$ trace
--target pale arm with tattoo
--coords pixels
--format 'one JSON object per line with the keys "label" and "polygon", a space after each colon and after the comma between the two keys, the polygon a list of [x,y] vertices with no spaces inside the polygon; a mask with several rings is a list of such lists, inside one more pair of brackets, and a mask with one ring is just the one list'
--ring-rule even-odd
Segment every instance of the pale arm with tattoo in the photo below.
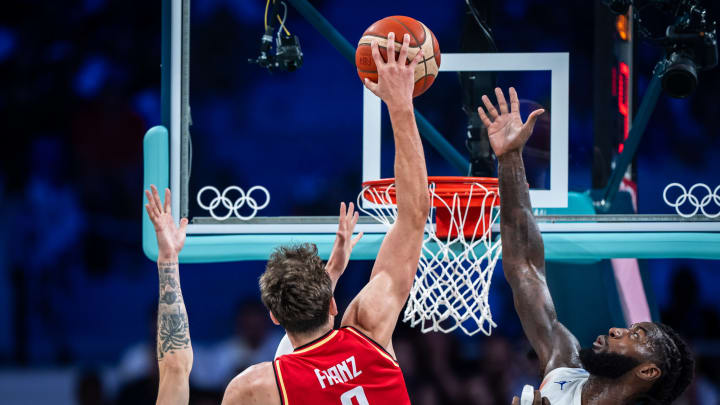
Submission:
{"label": "pale arm with tattoo", "polygon": [[170,211],[170,191],[166,188],[165,197],[165,205],[161,202],[157,189],[151,185],[152,192],[146,191],[147,202],[146,209],[156,231],[159,251],[158,260],[159,293],[157,335],[157,355],[160,379],[157,404],[180,405],[188,404],[189,398],[189,376],[193,361],[193,355],[190,338],[188,318],[180,285],[178,255],[184,244],[187,219],[182,219],[178,228],[175,224]]}
{"label": "pale arm with tattoo", "polygon": [[500,211],[503,271],[513,293],[514,304],[527,338],[538,355],[543,374],[559,367],[579,367],[578,351],[579,345],[576,338],[559,322],[545,276],[544,244],[533,214],[522,156],[522,149],[531,134],[536,120],[545,111],[541,109],[532,112],[524,124],[521,119],[519,111],[519,100],[515,89],[510,87],[510,111],[502,91],[497,87],[495,91],[500,112],[495,109],[487,96],[483,96],[483,102],[488,111],[487,116],[481,106],[478,110],[481,119],[487,128],[491,145],[499,161],[498,171],[501,206]]}

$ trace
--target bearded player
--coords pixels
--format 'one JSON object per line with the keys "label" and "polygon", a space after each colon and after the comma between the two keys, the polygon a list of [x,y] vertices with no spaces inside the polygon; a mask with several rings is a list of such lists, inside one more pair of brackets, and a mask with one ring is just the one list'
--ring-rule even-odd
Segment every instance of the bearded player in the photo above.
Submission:
{"label": "bearded player", "polygon": [[388,62],[382,61],[377,43],[372,43],[372,54],[378,69],[378,84],[366,80],[365,85],[385,102],[390,115],[395,141],[395,181],[397,192],[397,219],[382,243],[368,283],[357,295],[346,310],[339,329],[333,330],[334,318],[338,312],[332,295],[333,283],[312,245],[281,247],[273,253],[260,280],[261,295],[273,321],[285,329],[294,351],[275,360],[250,367],[230,382],[223,400],[223,404],[268,404],[272,405],[317,404],[379,404],[408,405],[409,400],[403,377],[394,355],[391,339],[400,312],[409,295],[419,260],[425,224],[430,205],[423,148],[415,122],[412,101],[415,67],[422,57],[421,51],[409,65],[404,63],[408,55],[409,36],[405,36],[399,54],[400,63],[395,59],[395,34],[389,33],[387,40]]}
{"label": "bearded player", "polygon": [[520,118],[518,94],[510,87],[510,110],[501,89],[495,88],[499,113],[486,95],[482,98],[488,114],[480,107],[477,111],[488,131],[490,142],[499,162],[498,171],[501,202],[501,235],[503,247],[503,267],[506,278],[512,288],[515,306],[526,335],[538,356],[544,378],[539,392],[553,405],[628,404],[671,404],[687,387],[693,378],[694,360],[686,344],[674,330],[663,324],[648,322],[637,323],[628,328],[610,328],[608,334],[599,336],[590,348],[581,348],[577,340],[558,319],[545,277],[544,244],[533,215],[522,157],[522,149],[530,135],[536,120],[545,110],[540,109],[531,113],[525,125]]}

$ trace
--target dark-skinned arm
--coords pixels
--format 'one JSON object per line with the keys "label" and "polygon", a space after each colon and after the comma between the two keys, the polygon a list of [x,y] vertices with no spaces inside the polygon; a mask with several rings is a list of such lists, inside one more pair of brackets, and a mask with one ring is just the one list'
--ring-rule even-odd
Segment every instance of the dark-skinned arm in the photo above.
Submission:
{"label": "dark-skinned arm", "polygon": [[522,156],[522,149],[531,133],[536,119],[545,110],[535,110],[528,118],[527,122],[523,125],[519,112],[519,100],[514,89],[510,88],[511,107],[509,111],[502,91],[498,88],[496,94],[500,111],[494,108],[487,96],[482,97],[488,112],[487,116],[481,107],[478,113],[488,129],[490,141],[499,163],[498,170],[501,205],[501,219],[502,257],[504,274],[512,289],[514,304],[527,338],[538,355],[543,375],[558,367],[581,367],[578,357],[579,345],[576,338],[558,320],[553,301],[546,282],[544,248],[542,237],[533,214]]}

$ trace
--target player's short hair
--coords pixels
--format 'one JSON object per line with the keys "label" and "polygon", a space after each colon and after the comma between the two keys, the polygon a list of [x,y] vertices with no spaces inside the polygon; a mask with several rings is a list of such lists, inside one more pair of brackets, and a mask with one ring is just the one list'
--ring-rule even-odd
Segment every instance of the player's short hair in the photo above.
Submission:
{"label": "player's short hair", "polygon": [[306,243],[297,245],[277,247],[271,255],[266,265],[266,269],[259,281],[262,300],[264,304],[277,320],[289,333],[307,333],[318,329],[327,323],[329,307],[332,297],[332,284],[323,262],[318,255],[317,247],[313,244]]}
{"label": "player's short hair", "polygon": [[695,360],[687,344],[677,332],[668,325],[656,323],[661,335],[653,340],[653,344],[657,365],[661,369],[662,375],[654,384],[646,396],[644,403],[649,404],[670,404],[681,395],[690,384],[694,376]]}

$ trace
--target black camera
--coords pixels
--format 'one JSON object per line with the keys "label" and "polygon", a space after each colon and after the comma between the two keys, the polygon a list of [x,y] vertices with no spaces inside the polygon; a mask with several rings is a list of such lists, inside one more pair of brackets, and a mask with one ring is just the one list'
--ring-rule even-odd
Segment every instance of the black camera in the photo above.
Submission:
{"label": "black camera", "polygon": [[[266,8],[264,20],[265,20],[265,31],[260,42],[260,55],[255,59],[248,59],[248,62],[257,64],[271,72],[278,70],[291,72],[296,70],[302,66],[303,60],[303,54],[301,50],[299,40],[297,36],[291,34],[285,26],[288,8],[286,2],[278,0],[273,2],[273,6],[268,20],[268,8]],[[276,38],[275,55],[272,54],[272,43],[275,32],[275,22],[276,18],[280,23]],[[281,19],[279,12],[280,5],[285,10]]]}
{"label": "black camera", "polygon": [[277,69],[292,72],[302,66],[303,60],[303,55],[300,46],[298,37],[293,35],[291,36],[280,35],[278,38],[276,47],[275,64]]}
{"label": "black camera", "polygon": [[665,71],[662,77],[663,88],[670,96],[680,98],[686,97],[694,91],[698,82],[697,71],[713,69],[718,63],[718,52],[715,21],[709,20],[706,10],[700,6],[698,1],[682,1],[681,6],[682,13],[678,18],[676,23],[667,27],[666,36],[663,41],[666,51]]}
{"label": "black camera", "polygon": [[[604,0],[605,4],[616,14],[625,14],[633,5],[633,17],[638,25],[638,31],[649,41],[664,47],[666,56],[662,63],[662,87],[671,97],[682,98],[689,96],[696,89],[698,82],[697,71],[713,69],[718,63],[718,52],[716,28],[716,22],[712,20],[698,0]],[[658,32],[652,32],[644,18],[651,19],[659,16],[669,17],[673,19],[670,24],[664,23],[664,36]],[[650,15],[648,10],[660,10],[654,15]]]}
{"label": "black camera", "polygon": [[257,64],[273,72],[277,70],[290,72],[295,70],[302,66],[303,60],[303,56],[298,37],[294,35],[285,35],[281,33],[277,38],[276,42],[275,55],[272,54],[272,43],[273,27],[270,25],[261,39],[260,50],[260,55],[255,59],[248,59],[248,62]]}

